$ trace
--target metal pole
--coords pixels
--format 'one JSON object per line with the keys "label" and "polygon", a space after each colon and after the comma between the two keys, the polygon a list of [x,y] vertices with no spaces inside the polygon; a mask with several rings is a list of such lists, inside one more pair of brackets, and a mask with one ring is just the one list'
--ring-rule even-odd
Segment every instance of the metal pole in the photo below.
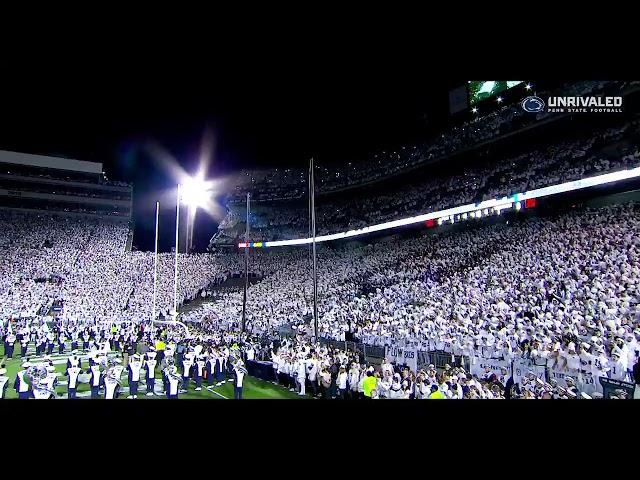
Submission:
{"label": "metal pole", "polygon": [[314,171],[313,157],[310,162],[310,166],[311,174],[310,172],[311,186],[310,190],[311,196],[312,229],[312,241],[313,263],[313,282],[314,304],[314,331],[316,342],[319,338],[318,333],[318,323],[317,300],[317,274],[316,251],[316,236],[315,213],[315,194]]}
{"label": "metal pole", "polygon": [[197,213],[197,207],[190,205],[188,209],[187,226],[187,240],[185,253],[191,253],[193,246],[193,234],[195,221],[195,217]]}
{"label": "metal pole", "polygon": [[187,208],[186,226],[185,239],[185,253],[189,253],[190,238],[190,234],[191,212],[191,208],[190,204]]}
{"label": "metal pole", "polygon": [[[309,228],[308,235],[309,239],[312,235],[312,211],[311,188],[311,170],[310,168],[308,181],[309,183],[309,187],[308,212],[308,222]],[[312,251],[311,246],[312,245],[309,245],[308,250],[309,256],[309,260],[311,260]]]}
{"label": "metal pole", "polygon": [[181,186],[179,183],[177,189],[176,214],[176,224],[175,247],[175,256],[174,279],[174,314],[177,319],[177,306],[178,302],[177,298],[178,284],[178,263],[179,241],[179,216],[180,208],[181,190]]}
{"label": "metal pole", "polygon": [[189,239],[189,241],[187,253],[191,252],[193,248],[193,239],[195,224],[195,217],[197,214],[197,207],[193,206],[195,207],[191,207],[192,211],[190,217]]}
{"label": "metal pole", "polygon": [[157,276],[158,254],[158,243],[159,221],[159,202],[156,202],[156,213],[155,236],[155,244],[154,267],[154,283],[153,290],[152,313],[152,320],[156,320],[156,311],[157,289]]}
{"label": "metal pole", "polygon": [[[242,321],[242,332],[245,332],[246,311],[247,292],[248,286],[248,262],[249,248],[245,246],[245,280],[243,298]],[[247,243],[249,239],[250,223],[250,193],[247,193],[246,223],[245,237],[244,239]]]}

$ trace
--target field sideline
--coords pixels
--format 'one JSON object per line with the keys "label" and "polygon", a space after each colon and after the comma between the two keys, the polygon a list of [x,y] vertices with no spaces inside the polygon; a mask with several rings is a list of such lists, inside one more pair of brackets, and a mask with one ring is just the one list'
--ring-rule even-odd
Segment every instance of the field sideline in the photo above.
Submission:
{"label": "field sideline", "polygon": [[[246,376],[244,382],[243,399],[310,399],[308,395],[303,397],[282,387],[254,377]],[[188,393],[178,395],[180,399],[233,399],[234,391],[232,382],[228,382],[210,391],[205,388],[207,384],[203,379],[203,386],[201,391],[195,391],[195,381],[190,381]],[[16,375],[25,359],[21,359],[19,348],[14,349],[13,359],[5,359],[4,345],[0,345],[0,357],[5,364],[10,385],[6,389],[4,398],[16,400],[18,396],[13,385]],[[57,399],[66,399],[67,391],[66,385],[67,377],[63,376],[66,366],[66,361],[70,354],[70,342],[63,355],[51,355],[58,375],[58,382],[63,384],[56,387]],[[145,396],[146,388],[142,374],[138,389],[139,391],[138,400],[166,399],[166,396]],[[121,393],[118,399],[125,399],[128,395],[128,381],[125,369],[122,376],[122,382]],[[80,395],[90,391],[89,384],[79,384],[77,391]],[[156,371],[156,387],[162,384],[158,367]],[[88,367],[88,360],[82,359],[83,370]],[[33,345],[29,346],[28,355],[33,351]],[[35,354],[28,357],[33,361]]]}

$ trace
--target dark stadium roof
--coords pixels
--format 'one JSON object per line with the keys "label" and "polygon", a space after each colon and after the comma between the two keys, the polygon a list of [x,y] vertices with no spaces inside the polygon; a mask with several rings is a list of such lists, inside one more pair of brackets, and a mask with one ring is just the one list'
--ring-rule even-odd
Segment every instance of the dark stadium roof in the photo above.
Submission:
{"label": "dark stadium roof", "polygon": [[436,81],[416,75],[405,77],[400,82],[391,75],[369,70],[341,70],[319,71],[289,68],[278,71],[253,71],[249,69],[223,74],[211,69],[189,80],[178,78],[173,74],[157,77],[150,73],[101,78],[97,75],[80,79],[64,76],[24,95],[17,95],[4,99],[0,148],[31,153],[57,155],[104,163],[111,179],[134,180],[122,165],[133,148],[144,139],[152,138],[169,148],[176,157],[188,163],[198,150],[204,129],[208,126],[213,129],[217,142],[217,160],[225,169],[238,167],[304,165],[313,154],[325,161],[362,158],[378,149],[421,138],[447,114],[449,81]]}
{"label": "dark stadium roof", "polygon": [[[157,190],[172,188],[176,184],[139,146],[149,138],[166,147],[187,171],[194,172],[204,130],[210,128],[216,140],[212,175],[244,167],[305,166],[312,155],[320,162],[359,160],[378,150],[422,139],[437,131],[448,117],[448,91],[469,76],[452,72],[451,57],[443,59],[442,45],[412,42],[413,50],[392,44],[391,39],[357,37],[358,41],[345,43],[318,37],[311,45],[303,44],[302,35],[285,36],[275,45],[265,37],[245,38],[236,31],[222,42],[203,37],[197,44],[177,44],[177,34],[153,32],[141,43],[132,44],[110,33],[108,44],[93,47],[84,54],[77,53],[78,37],[73,37],[69,45],[52,47],[59,33],[38,45],[38,51],[2,59],[9,74],[2,78],[0,129],[0,149],[102,162],[109,179],[134,182],[134,217],[144,237],[141,246],[146,249],[153,231],[147,206]],[[496,74],[496,65],[484,67]],[[454,64],[466,65],[459,57]]]}
{"label": "dark stadium roof", "polygon": [[408,75],[395,65],[360,64],[347,60],[337,63],[291,63],[283,58],[280,63],[258,59],[256,63],[221,62],[200,71],[169,65],[162,72],[142,65],[108,71],[101,69],[83,71],[79,66],[47,77],[47,82],[41,82],[28,71],[7,79],[2,100],[3,114],[0,118],[0,149],[102,162],[109,179],[134,182],[134,208],[138,226],[147,229],[147,212],[140,212],[135,200],[176,184],[139,148],[145,140],[154,140],[168,149],[187,171],[195,171],[202,135],[209,127],[215,136],[214,174],[247,167],[304,166],[312,155],[325,162],[365,159],[372,151],[421,138],[446,117],[448,106],[448,89],[458,81],[438,80],[419,70]]}

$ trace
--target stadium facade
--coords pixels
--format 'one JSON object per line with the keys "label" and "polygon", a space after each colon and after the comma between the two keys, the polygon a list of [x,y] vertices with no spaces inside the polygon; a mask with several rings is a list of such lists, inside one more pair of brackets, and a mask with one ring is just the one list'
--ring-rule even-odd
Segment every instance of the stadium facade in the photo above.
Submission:
{"label": "stadium facade", "polygon": [[[133,189],[131,185],[123,182],[111,182],[107,179],[101,163],[76,160],[72,159],[7,151],[0,151],[0,209],[37,212],[44,211],[51,214],[80,217],[99,218],[109,221],[130,223],[132,214],[132,197]],[[132,234],[126,246],[130,249]]]}

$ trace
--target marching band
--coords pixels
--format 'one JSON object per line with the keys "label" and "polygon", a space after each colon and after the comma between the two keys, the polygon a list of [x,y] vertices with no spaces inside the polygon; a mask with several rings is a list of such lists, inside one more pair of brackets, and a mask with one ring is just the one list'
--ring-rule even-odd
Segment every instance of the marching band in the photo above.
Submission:
{"label": "marching band", "polygon": [[[169,329],[161,330],[152,324],[142,326],[131,323],[106,325],[54,322],[23,321],[12,324],[5,338],[5,358],[13,359],[13,345],[18,343],[23,362],[13,381],[7,377],[5,368],[0,368],[0,398],[4,398],[8,387],[12,382],[18,398],[62,398],[75,399],[84,397],[110,399],[120,398],[137,399],[142,382],[148,396],[164,395],[168,398],[177,398],[191,390],[198,392],[202,390],[204,381],[209,392],[227,382],[234,382],[234,398],[242,398],[244,376],[248,373],[243,361],[243,354],[237,343],[239,337],[225,337],[223,341],[216,343],[193,340]],[[161,380],[160,386],[156,385],[157,369]],[[58,381],[58,375],[66,381]],[[126,384],[122,383],[126,373]]]}

